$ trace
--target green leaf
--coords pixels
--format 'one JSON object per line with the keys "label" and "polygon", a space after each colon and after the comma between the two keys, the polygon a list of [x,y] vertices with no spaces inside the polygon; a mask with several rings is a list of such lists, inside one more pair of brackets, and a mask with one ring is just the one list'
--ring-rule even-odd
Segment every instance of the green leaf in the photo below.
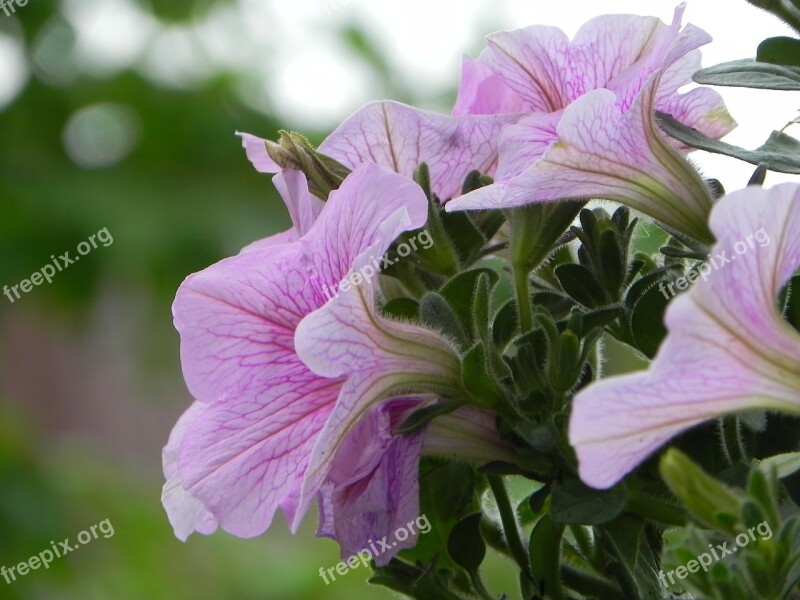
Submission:
{"label": "green leaf", "polygon": [[571,297],[583,305],[591,308],[602,305],[607,304],[607,298],[604,290],[591,271],[582,265],[574,264],[565,264],[555,268],[555,274],[565,292]]}
{"label": "green leaf", "polygon": [[515,434],[520,437],[522,441],[535,451],[541,453],[546,453],[551,452],[558,442],[559,436],[558,432],[553,423],[550,423],[538,425],[528,421],[523,421],[513,425],[512,429]]}
{"label": "green leaf", "polygon": [[531,295],[532,306],[545,308],[557,320],[567,317],[576,305],[574,301],[570,297],[558,292],[548,291],[537,292]]}
{"label": "green leaf", "polygon": [[564,525],[598,525],[609,522],[619,515],[625,507],[627,502],[627,492],[624,486],[619,485],[607,490],[598,490],[590,488],[577,480],[568,481],[554,485],[551,497],[551,505],[550,514],[554,522]]}
{"label": "green leaf", "polygon": [[470,219],[466,213],[462,212],[455,212],[451,213],[442,213],[441,217],[443,225],[447,234],[454,245],[462,263],[466,265],[471,264],[486,242],[485,238]]}
{"label": "green leaf", "polygon": [[448,552],[452,560],[471,574],[476,574],[486,555],[486,544],[481,535],[480,526],[483,513],[475,513],[460,521],[452,530],[448,539]]}
{"label": "green leaf", "polygon": [[763,165],[771,171],[793,174],[800,174],[800,141],[780,131],[774,131],[765,144],[755,150],[747,150],[709,137],[694,128],[685,125],[665,113],[657,112],[657,120],[660,127],[670,136],[692,147],[714,153],[732,157],[756,165]]}
{"label": "green leaf", "polygon": [[474,469],[466,463],[458,463],[430,457],[423,457],[420,464],[420,514],[427,516],[431,525],[430,533],[419,537],[417,544],[413,549],[403,551],[402,556],[425,563],[436,560],[438,569],[457,567],[449,558],[447,551],[449,534],[453,527],[464,517],[477,511],[478,506],[474,498],[476,479]]}
{"label": "green leaf", "polygon": [[608,564],[607,570],[622,587],[622,597],[629,599],[639,599],[662,598],[660,582],[654,575],[658,570],[660,541],[655,541],[648,533],[648,528],[644,519],[627,512],[601,528],[600,541],[606,553],[615,559]]}
{"label": "green leaf", "polygon": [[438,292],[445,298],[457,317],[464,331],[469,332],[473,331],[472,323],[474,295],[478,278],[484,273],[489,279],[490,289],[498,282],[499,276],[496,271],[486,268],[477,268],[462,272],[448,281]]}
{"label": "green leaf", "polygon": [[778,478],[785,478],[800,470],[800,452],[793,452],[772,456],[761,461],[757,467],[768,473],[774,468]]}
{"label": "green leaf", "polygon": [[531,495],[528,500],[529,507],[533,514],[537,514],[542,511],[546,500],[550,497],[551,485],[547,484],[532,494]]}
{"label": "green leaf", "polygon": [[465,388],[481,406],[498,408],[498,405],[505,404],[506,399],[504,393],[490,373],[487,365],[485,348],[482,342],[478,342],[465,355],[462,362],[462,378]]}
{"label": "green leaf", "polygon": [[470,216],[474,224],[483,235],[486,240],[491,240],[506,221],[505,216],[501,210],[481,210],[477,211],[470,211]]}
{"label": "green leaf", "polygon": [[548,515],[544,515],[534,526],[529,543],[529,551],[532,573],[539,592],[542,597],[554,600],[563,600],[564,595],[560,579],[561,545],[564,528],[556,524]]}
{"label": "green leaf", "polygon": [[672,271],[680,270],[680,265],[673,264],[662,267],[650,272],[633,283],[626,294],[625,301],[625,305],[632,310],[648,290],[670,275]]}
{"label": "green leaf", "polygon": [[655,355],[661,343],[666,336],[667,330],[663,322],[665,313],[669,300],[655,285],[644,293],[633,309],[630,319],[632,335],[638,349],[648,357],[652,359]]}
{"label": "green leaf", "polygon": [[800,67],[800,40],[789,37],[782,36],[780,37],[775,37],[764,40],[758,47],[756,59],[761,62],[793,67]]}
{"label": "green leaf", "polygon": [[558,341],[559,350],[558,353],[558,361],[552,361],[550,364],[550,382],[554,390],[561,392],[565,392],[571,389],[577,382],[580,376],[582,364],[582,351],[581,342],[576,334],[569,330],[561,331]]}
{"label": "green leaf", "polygon": [[433,329],[440,331],[454,340],[463,347],[468,345],[467,337],[464,329],[455,312],[450,306],[445,298],[434,292],[428,292],[422,299],[419,310],[421,319],[424,324]]}
{"label": "green leaf", "polygon": [[749,495],[759,503],[762,509],[766,514],[771,526],[775,528],[779,527],[780,521],[776,496],[775,481],[772,474],[756,468],[751,471],[747,488]]}
{"label": "green leaf", "polygon": [[498,310],[494,318],[492,326],[492,335],[495,348],[501,350],[505,348],[511,340],[517,331],[517,314],[516,305],[514,300],[509,300]]}
{"label": "green leaf", "polygon": [[375,569],[375,574],[368,580],[371,585],[380,585],[411,598],[425,598],[431,600],[454,600],[461,597],[451,592],[452,571],[443,569],[425,568],[396,559],[392,559],[390,563],[384,567]]}
{"label": "green leaf", "polygon": [[493,285],[486,274],[482,273],[478,278],[474,292],[473,307],[473,316],[472,320],[473,328],[473,339],[482,341],[486,347],[490,347],[490,315],[491,291]]}
{"label": "green leaf", "polygon": [[703,69],[695,73],[693,77],[694,81],[701,84],[722,86],[793,91],[800,91],[800,68],[784,66],[761,62],[751,59],[744,59],[729,62]]}
{"label": "green leaf", "polygon": [[[573,331],[580,337],[586,337],[593,329],[602,329],[618,318],[624,316],[625,312],[624,307],[617,305],[597,309],[584,313],[574,313],[571,318],[569,328]],[[580,317],[574,319],[572,317]]]}
{"label": "green leaf", "polygon": [[774,15],[774,16],[783,21],[797,31],[800,32],[800,0],[746,0],[751,4]]}
{"label": "green leaf", "polygon": [[620,242],[617,231],[609,229],[600,234],[598,242],[598,253],[602,267],[602,282],[606,290],[611,293],[616,294],[620,288],[626,276],[626,261],[627,257],[625,249],[620,246]]}

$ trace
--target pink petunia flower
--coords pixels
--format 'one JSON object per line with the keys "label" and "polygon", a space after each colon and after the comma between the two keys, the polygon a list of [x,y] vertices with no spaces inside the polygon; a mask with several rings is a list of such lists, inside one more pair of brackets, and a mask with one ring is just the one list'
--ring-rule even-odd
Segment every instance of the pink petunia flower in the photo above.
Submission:
{"label": "pink petunia flower", "polygon": [[[362,252],[382,253],[401,232],[425,224],[428,204],[421,189],[412,182],[376,166],[366,165],[354,172],[329,200],[303,236],[290,243],[276,243],[299,232],[280,234],[249,247],[246,251],[187,278],[179,290],[174,305],[175,325],[181,335],[181,356],[186,383],[201,407],[192,409],[172,441],[179,445],[171,489],[181,488],[200,502],[227,531],[242,536],[257,535],[268,527],[277,508],[281,506],[292,524],[296,525],[306,507],[298,506],[299,494],[311,451],[337,399],[343,380],[322,378],[310,372],[294,351],[294,332],[301,320],[327,302],[322,285],[332,286],[343,279]],[[177,535],[184,539],[194,528],[193,522],[174,523]],[[168,497],[164,501],[171,516],[181,514]],[[299,219],[294,226],[301,231],[307,226]]]}
{"label": "pink petunia flower", "polygon": [[783,319],[776,302],[779,292],[800,265],[800,185],[786,184],[767,190],[753,186],[721,198],[711,214],[711,228],[719,241],[711,252],[718,268],[704,271],[705,278],[670,305],[665,318],[669,333],[648,371],[601,380],[575,396],[568,436],[578,455],[581,479],[596,488],[609,488],[674,435],[701,422],[742,410],[772,410],[800,414],[800,334]]}
{"label": "pink petunia flower", "polygon": [[[461,393],[460,362],[450,343],[436,333],[414,325],[392,321],[375,312],[376,293],[369,278],[330,300],[326,292],[352,273],[367,274],[367,268],[404,231],[422,226],[427,218],[427,199],[415,182],[373,164],[358,166],[324,204],[310,195],[302,172],[288,170],[276,175],[276,184],[289,208],[294,226],[288,231],[250,245],[239,254],[188,278],[179,289],[174,306],[175,325],[181,335],[181,356],[186,382],[196,401],[176,424],[163,455],[166,479],[162,499],[177,537],[184,540],[194,531],[209,535],[219,526],[236,536],[251,537],[266,531],[279,507],[295,531],[314,498],[320,498],[320,535],[338,535],[344,552],[391,533],[399,522],[418,514],[416,469],[425,439],[438,448],[448,441],[433,428],[411,436],[392,436],[399,418],[425,400],[413,394],[435,392],[450,396]],[[483,422],[485,433],[494,428],[490,416],[464,408],[450,419],[463,419],[467,433]],[[498,451],[485,457],[491,461],[504,447],[496,431],[475,447],[497,441]],[[375,559],[384,565],[403,545]]]}
{"label": "pink petunia flower", "polygon": [[612,15],[599,17],[586,23],[571,42],[559,28],[536,26],[489,36],[488,45],[477,61],[466,59],[455,113],[460,115],[491,112],[518,112],[523,105],[527,115],[505,128],[498,142],[500,157],[494,184],[460,197],[446,205],[448,211],[483,208],[509,208],[535,202],[590,198],[618,201],[651,216],[669,228],[705,242],[712,242],[706,223],[712,202],[709,190],[694,168],[682,157],[680,144],[661,133],[654,119],[654,110],[662,111],[714,138],[721,137],[736,126],[718,93],[705,87],[678,93],[700,66],[700,47],[712,39],[692,24],[680,29],[684,6],[678,6],[671,26],[651,17]]}

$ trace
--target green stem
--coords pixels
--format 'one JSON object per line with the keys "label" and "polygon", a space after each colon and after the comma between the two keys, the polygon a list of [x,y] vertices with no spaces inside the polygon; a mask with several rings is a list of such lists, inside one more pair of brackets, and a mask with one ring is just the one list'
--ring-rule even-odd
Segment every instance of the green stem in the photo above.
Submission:
{"label": "green stem", "polygon": [[605,598],[609,600],[622,600],[623,596],[620,587],[612,581],[584,572],[577,568],[567,564],[561,566],[560,573],[564,584],[571,589],[591,597]]}
{"label": "green stem", "polygon": [[529,285],[529,273],[526,265],[513,261],[512,265],[514,276],[515,288],[520,328],[520,333],[524,334],[532,330],[533,324],[533,318]]}
{"label": "green stem", "polygon": [[511,502],[503,480],[500,476],[490,475],[487,479],[494,495],[500,515],[507,543],[512,555],[523,573],[533,580],[532,574],[530,570],[530,560],[521,539],[515,511]]}
{"label": "green stem", "polygon": [[684,509],[635,490],[629,490],[628,505],[628,510],[640,516],[667,525],[681,527],[686,525],[687,521],[687,515]]}
{"label": "green stem", "polygon": [[511,228],[510,253],[515,285],[521,334],[529,332],[533,326],[533,318],[530,298],[529,281],[530,273],[551,255],[558,240],[569,227],[586,202],[579,201],[563,201],[549,205],[533,204],[509,210],[506,215]]}
{"label": "green stem", "polygon": [[520,330],[522,334],[529,332],[532,328],[533,322],[529,283],[530,272],[533,267],[532,261],[539,233],[542,227],[543,207],[539,205],[530,205],[511,210],[508,214],[508,219],[511,229],[510,252],[518,311]]}
{"label": "green stem", "polygon": [[740,436],[740,429],[738,417],[734,414],[723,418],[720,423],[722,431],[722,436],[725,450],[731,465],[746,461],[745,453]]}

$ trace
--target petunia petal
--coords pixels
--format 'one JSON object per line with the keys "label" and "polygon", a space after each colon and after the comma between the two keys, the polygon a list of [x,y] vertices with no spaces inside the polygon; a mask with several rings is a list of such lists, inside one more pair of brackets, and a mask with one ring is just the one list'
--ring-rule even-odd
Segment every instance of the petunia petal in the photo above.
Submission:
{"label": "petunia petal", "polygon": [[284,170],[273,177],[273,183],[287,207],[293,224],[297,231],[299,236],[305,235],[311,228],[325,205],[323,201],[311,196],[305,174],[300,171],[290,170]]}
{"label": "petunia petal", "polygon": [[[270,397],[209,405],[189,427],[180,449],[179,468],[185,488],[215,516],[224,530],[241,537],[252,537],[264,532],[271,523],[275,510],[300,489],[305,473],[309,455],[319,433],[330,415],[342,381],[320,378],[310,373],[295,356],[293,368],[283,368],[282,379],[273,376]],[[287,514],[287,520],[299,522],[308,507],[295,505]]]}
{"label": "petunia petal", "polygon": [[570,101],[566,91],[571,76],[568,54],[569,41],[564,32],[555,27],[536,25],[512,31],[498,32],[487,37],[487,47],[481,54],[478,60],[503,78],[507,85],[517,93],[525,102],[529,111],[552,112],[562,109]]}
{"label": "petunia petal", "polygon": [[359,256],[369,249],[371,255],[378,257],[387,251],[392,242],[403,232],[421,227],[426,223],[428,212],[427,200],[421,188],[411,180],[372,163],[364,163],[355,169],[338,190],[331,193],[325,207],[312,228],[304,238],[303,242],[315,256],[315,263],[321,268],[329,269],[336,277],[330,283],[339,283],[344,276],[348,274]]}
{"label": "petunia petal", "polygon": [[265,140],[247,133],[236,132],[242,139],[242,145],[245,150],[248,159],[259,172],[270,174],[281,172],[281,167],[271,159],[266,150]]}
{"label": "petunia petal", "polygon": [[341,294],[322,309],[306,317],[298,327],[295,340],[298,355],[316,373],[326,377],[347,376],[332,414],[318,440],[313,452],[303,494],[304,499],[317,489],[327,475],[332,459],[348,435],[368,411],[379,403],[405,392],[416,390],[452,395],[460,390],[460,368],[457,355],[448,342],[435,333],[415,325],[388,320],[376,313],[372,282],[367,281]]}
{"label": "petunia petal", "polygon": [[[722,138],[736,128],[737,124],[728,111],[720,95],[714,90],[707,88],[697,88],[684,94],[671,97],[668,101],[656,104],[656,108],[660,111],[670,115],[680,122],[696,129],[706,135],[715,139]],[[692,149],[675,140],[670,139],[674,146],[685,151]]]}
{"label": "petunia petal", "polygon": [[[658,50],[660,34],[668,27],[657,17],[646,17],[635,15],[603,15],[590,20],[579,29],[569,46],[569,53],[574,83],[569,95],[571,101],[591,90],[606,87],[622,73],[641,70],[652,62],[653,54]],[[678,20],[683,11],[675,13]],[[652,69],[646,75],[652,74]]]}
{"label": "petunia petal", "polygon": [[[665,71],[659,82],[655,102],[656,109],[672,116],[681,123],[697,129],[707,136],[718,139],[729,133],[738,125],[728,111],[720,94],[711,88],[699,87],[685,93],[678,93],[680,89],[690,83],[692,75],[702,67],[702,58],[700,50],[693,50],[677,61]],[[691,149],[676,140],[670,140],[674,146],[686,151]]]}
{"label": "petunia petal", "polygon": [[533,163],[541,158],[551,146],[558,141],[557,126],[562,117],[562,111],[551,113],[533,113],[522,118],[518,123],[507,126],[503,131],[499,139],[498,146],[500,155],[496,176],[496,180],[501,182],[510,180],[523,172]]}
{"label": "petunia petal", "polygon": [[178,457],[187,429],[194,420],[198,418],[205,408],[203,404],[194,402],[180,418],[171,432],[169,439],[162,453],[162,461],[164,474],[166,481],[163,487],[161,499],[177,538],[184,542],[194,531],[208,536],[217,529],[218,523],[211,513],[205,508],[201,502],[190,494],[184,486],[178,467]]}
{"label": "petunia petal", "polygon": [[338,450],[320,495],[320,525],[318,535],[332,537],[340,543],[343,559],[369,548],[372,541],[386,538],[392,549],[375,557],[376,564],[383,567],[399,550],[415,546],[418,531],[414,531],[406,540],[394,540],[395,531],[411,522],[419,515],[419,497],[418,470],[423,438],[422,432],[406,436],[392,436],[392,430],[408,411],[418,404],[419,400],[402,398],[389,401],[371,410],[357,425]]}
{"label": "petunia petal", "polygon": [[420,110],[400,103],[386,101],[370,103],[343,122],[319,147],[320,152],[333,158],[352,169],[368,161],[383,166],[410,178],[422,161],[429,165],[433,190],[443,201],[459,194],[466,176],[473,170],[491,174],[496,166],[497,155],[496,142],[503,126],[516,120],[516,115],[472,115],[453,117]]}
{"label": "petunia petal", "polygon": [[752,409],[780,410],[800,415],[800,335],[783,320],[777,309],[776,298],[781,288],[800,265],[800,186],[788,184],[768,190],[751,187],[722,198],[712,212],[711,226],[719,241],[712,252],[718,271],[709,267],[708,281],[698,282],[691,292],[673,301],[665,318],[669,333],[649,371],[600,381],[578,394],[574,401],[569,434],[579,458],[581,477],[589,486],[609,488],[672,436],[701,422],[733,412]]}
{"label": "petunia petal", "polygon": [[240,253],[247,253],[277,245],[291,243],[308,232],[324,206],[324,202],[310,195],[306,178],[302,172],[293,170],[285,170],[280,172],[273,177],[273,183],[287,206],[293,225],[289,230],[252,243],[244,248]]}
{"label": "petunia petal", "polygon": [[527,105],[505,82],[503,78],[482,63],[465,56],[462,61],[462,69],[457,100],[453,110],[453,116],[461,116],[471,114],[488,114],[521,113],[527,112]]}

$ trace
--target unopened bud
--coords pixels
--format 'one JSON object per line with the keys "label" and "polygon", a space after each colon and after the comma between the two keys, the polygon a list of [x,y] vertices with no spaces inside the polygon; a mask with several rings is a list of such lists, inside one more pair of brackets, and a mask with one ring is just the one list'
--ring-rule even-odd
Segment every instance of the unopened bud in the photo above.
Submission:
{"label": "unopened bud", "polygon": [[350,173],[350,169],[334,159],[319,153],[307,139],[299,133],[280,131],[278,142],[266,141],[266,150],[272,160],[282,168],[302,171],[306,176],[311,194],[325,201],[332,190],[336,190]]}

